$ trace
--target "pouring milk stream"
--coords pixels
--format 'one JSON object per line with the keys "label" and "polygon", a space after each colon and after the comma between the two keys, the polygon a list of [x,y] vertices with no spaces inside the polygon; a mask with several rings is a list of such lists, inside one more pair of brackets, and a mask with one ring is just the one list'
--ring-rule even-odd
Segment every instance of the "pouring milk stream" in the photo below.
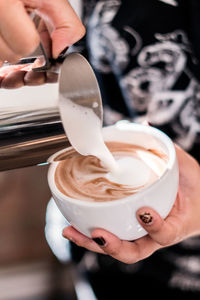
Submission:
{"label": "pouring milk stream", "polygon": [[149,180],[150,174],[150,169],[143,161],[132,156],[123,157],[115,159],[105,144],[103,139],[102,130],[102,121],[99,113],[101,106],[102,108],[101,97],[96,78],[91,67],[85,58],[79,54],[73,53],[68,55],[62,65],[59,80],[59,109],[64,129],[70,142],[77,152],[85,156],[91,155],[97,157],[101,163],[108,171],[104,176],[109,180],[116,183],[127,185],[134,187],[144,185]]}

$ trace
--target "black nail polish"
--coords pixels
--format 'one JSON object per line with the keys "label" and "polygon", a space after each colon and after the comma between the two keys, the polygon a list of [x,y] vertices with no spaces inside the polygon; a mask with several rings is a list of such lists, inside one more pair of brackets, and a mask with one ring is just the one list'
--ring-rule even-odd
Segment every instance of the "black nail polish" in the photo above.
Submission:
{"label": "black nail polish", "polygon": [[139,216],[142,221],[144,224],[148,224],[152,223],[153,219],[153,218],[150,213],[144,212],[146,213],[144,213],[140,215]]}
{"label": "black nail polish", "polygon": [[68,49],[68,47],[66,47],[59,55],[56,60],[56,62],[61,63],[63,62],[66,56],[66,53]]}
{"label": "black nail polish", "polygon": [[94,243],[95,242],[100,246],[105,246],[106,242],[103,237],[98,237],[100,238],[93,238]]}

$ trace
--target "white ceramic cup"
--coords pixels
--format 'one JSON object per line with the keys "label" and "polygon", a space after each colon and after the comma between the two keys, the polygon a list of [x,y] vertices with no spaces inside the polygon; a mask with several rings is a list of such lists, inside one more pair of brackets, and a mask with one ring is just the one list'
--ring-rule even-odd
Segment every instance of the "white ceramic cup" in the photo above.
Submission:
{"label": "white ceramic cup", "polygon": [[[55,172],[58,162],[51,162],[48,173],[48,182],[54,199],[61,212],[70,224],[86,236],[91,237],[91,232],[96,228],[102,228],[107,230],[124,240],[134,240],[148,234],[138,222],[136,216],[136,212],[140,207],[147,206],[154,209],[164,218],[168,215],[173,205],[176,198],[178,187],[178,168],[175,149],[173,143],[168,136],[159,130],[152,127],[143,125],[126,122],[119,122],[113,126],[103,128],[104,141],[116,141],[134,144],[147,148],[156,149],[165,153],[169,158],[166,170],[162,176],[155,182],[151,185],[134,194],[119,200],[100,202],[91,202],[70,198],[60,192],[56,186],[55,181]],[[51,161],[60,154],[66,151],[66,148],[53,155],[50,159]]]}

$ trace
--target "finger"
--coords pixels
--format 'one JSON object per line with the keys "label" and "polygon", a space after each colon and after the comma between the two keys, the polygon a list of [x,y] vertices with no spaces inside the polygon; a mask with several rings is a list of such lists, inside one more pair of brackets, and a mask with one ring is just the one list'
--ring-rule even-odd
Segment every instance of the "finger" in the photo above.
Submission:
{"label": "finger", "polygon": [[63,232],[63,236],[69,240],[73,242],[77,245],[85,248],[91,251],[103,254],[105,254],[104,252],[93,240],[82,234],[74,228],[71,226],[67,226],[69,227],[64,228]]}
{"label": "finger", "polygon": [[[20,58],[20,56],[15,54],[9,47],[0,35],[0,61],[1,59],[0,67],[2,64],[2,62],[6,61],[15,62],[19,60]],[[0,33],[1,35],[1,31]]]}
{"label": "finger", "polygon": [[44,21],[42,20],[41,20],[38,27],[38,30],[40,37],[41,42],[44,48],[46,53],[49,56],[47,57],[51,57],[52,55],[51,51],[52,47],[52,42],[50,36],[50,34],[46,25]]}
{"label": "finger", "polygon": [[154,252],[160,248],[162,247],[154,241],[148,236],[139,239],[132,242],[127,241],[123,241],[114,235],[104,230],[100,229],[97,229],[93,231],[92,236],[93,240],[102,248],[105,253],[122,262],[129,264],[135,263],[149,256]]}
{"label": "finger", "polygon": [[38,45],[40,41],[39,36],[33,22],[32,22],[25,9],[22,2],[18,0],[0,0],[0,20],[1,18],[0,27],[0,32],[3,39],[7,45],[10,50],[20,56],[27,55],[34,51]]}
{"label": "finger", "polygon": [[24,77],[27,71],[31,70],[31,66],[29,65],[7,65],[0,68],[0,83],[1,81],[0,87],[3,88],[10,89],[14,88],[18,88],[24,85]]}
{"label": "finger", "polygon": [[27,72],[24,78],[24,84],[30,86],[36,86],[44,84],[46,81],[46,76],[45,72],[38,72],[30,71],[28,72]]}
{"label": "finger", "polygon": [[[27,80],[26,84],[31,85],[36,85],[46,83],[53,83],[57,82],[58,78],[58,74],[53,72],[48,72],[48,71],[46,72],[35,72],[33,76],[32,72],[33,73],[32,71],[29,75],[28,73],[27,76],[26,80]],[[35,68],[37,68],[43,66],[45,63],[45,59],[42,55],[41,57],[37,58],[33,64],[32,65],[33,70]],[[47,48],[47,45],[46,46]],[[37,74],[39,75],[36,75]]]}
{"label": "finger", "polygon": [[184,226],[184,218],[185,220],[184,213],[185,209],[184,204],[180,200],[180,196],[178,196],[174,206],[167,218],[164,220],[157,212],[150,208],[146,207],[140,208],[137,212],[137,218],[140,223],[143,227],[149,234],[151,238],[161,245],[166,246],[174,244],[181,241],[181,232]]}
{"label": "finger", "polygon": [[51,36],[53,44],[52,47],[52,54],[54,58],[57,58],[58,56],[64,49],[78,41],[85,33],[85,29],[82,23],[68,1],[64,0],[49,0],[48,5],[44,5],[44,1],[32,0],[23,0],[23,3],[27,6],[31,6],[33,8],[37,9],[37,13],[39,13],[42,18],[49,24],[51,24],[52,29]]}
{"label": "finger", "polygon": [[4,78],[2,78],[1,84],[1,88],[10,89],[19,88],[23,86],[24,86],[24,77],[26,73],[25,71],[15,71],[11,73],[10,73]]}
{"label": "finger", "polygon": [[32,68],[31,64],[18,64],[14,65],[6,65],[0,68],[0,75],[1,77],[5,77],[12,72],[21,70],[22,71],[26,71],[26,72],[31,70]]}
{"label": "finger", "polygon": [[1,84],[3,80],[3,77],[0,76],[0,87],[1,89]]}
{"label": "finger", "polygon": [[58,74],[49,72],[47,72],[46,75],[46,83],[56,83],[58,80]]}
{"label": "finger", "polygon": [[44,84],[46,81],[46,72],[36,72],[32,71],[32,68],[36,68],[41,66],[44,65],[45,62],[44,57],[40,57],[36,59],[33,64],[28,65],[23,67],[22,65],[22,70],[27,71],[23,79],[25,85],[32,86],[36,86]]}

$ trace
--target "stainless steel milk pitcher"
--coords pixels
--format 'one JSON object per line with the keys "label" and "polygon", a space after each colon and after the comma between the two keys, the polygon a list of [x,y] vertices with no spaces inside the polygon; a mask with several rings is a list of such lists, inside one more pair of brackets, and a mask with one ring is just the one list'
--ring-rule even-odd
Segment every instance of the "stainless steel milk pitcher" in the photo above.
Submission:
{"label": "stainless steel milk pitcher", "polygon": [[47,107],[43,108],[37,107],[32,108],[28,107],[13,107],[5,109],[0,108],[0,171],[8,170],[12,169],[40,164],[46,162],[49,156],[61,149],[70,146],[63,129],[58,108],[56,107]]}

